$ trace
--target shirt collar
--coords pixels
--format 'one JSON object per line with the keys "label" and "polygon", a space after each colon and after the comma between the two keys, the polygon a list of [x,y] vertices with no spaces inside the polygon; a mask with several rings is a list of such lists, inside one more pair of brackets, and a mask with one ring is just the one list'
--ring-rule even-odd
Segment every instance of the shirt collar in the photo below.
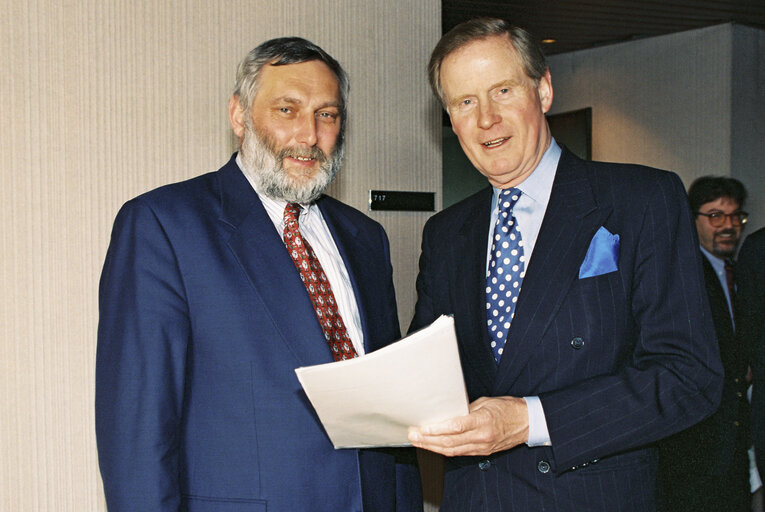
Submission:
{"label": "shirt collar", "polygon": [[[522,182],[516,188],[522,191],[523,195],[541,205],[547,206],[551,191],[557,168],[562,151],[560,147],[556,142],[554,138],[551,138],[551,142],[539,163],[532,173]],[[494,198],[496,200],[501,190],[493,186]]]}
{"label": "shirt collar", "polygon": [[725,260],[715,255],[700,245],[700,249],[712,266],[716,273],[720,274],[725,271]]}

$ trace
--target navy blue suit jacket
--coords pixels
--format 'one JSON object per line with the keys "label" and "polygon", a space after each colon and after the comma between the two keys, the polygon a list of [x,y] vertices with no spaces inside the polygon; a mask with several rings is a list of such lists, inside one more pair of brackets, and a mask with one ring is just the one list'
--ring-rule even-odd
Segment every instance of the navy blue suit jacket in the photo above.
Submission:
{"label": "navy blue suit jacket", "polygon": [[[564,148],[534,252],[529,263],[501,363],[494,363],[487,335],[484,288],[491,196],[490,187],[432,217],[424,228],[416,310],[411,329],[420,328],[441,314],[454,314],[464,375],[471,401],[483,396],[540,396],[552,443],[549,447],[530,448],[524,445],[486,457],[448,458],[442,511],[512,511],[654,510],[656,450],[649,445],[704,418],[718,406],[722,381],[722,372],[702,276],[698,242],[682,183],[674,174],[642,167],[581,161]],[[601,227],[620,236],[618,271],[580,279],[579,270],[595,232]]]}
{"label": "navy blue suit jacket", "polygon": [[[417,468],[401,466],[397,481],[394,456],[383,452],[334,449],[300,386],[293,369],[333,361],[309,297],[277,231],[259,199],[233,159],[218,171],[149,192],[127,203],[118,213],[101,280],[96,380],[96,433],[106,500],[110,511],[363,511],[420,510],[422,505]],[[387,238],[381,226],[359,212],[326,196],[317,201],[351,278],[360,313],[367,351],[375,351],[400,337]]]}

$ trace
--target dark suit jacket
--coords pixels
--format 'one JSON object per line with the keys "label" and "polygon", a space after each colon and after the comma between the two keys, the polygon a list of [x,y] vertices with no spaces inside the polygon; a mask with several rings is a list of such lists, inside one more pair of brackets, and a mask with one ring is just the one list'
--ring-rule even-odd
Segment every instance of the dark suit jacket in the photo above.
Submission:
{"label": "dark suit jacket", "polygon": [[[698,475],[722,475],[732,469],[739,473],[742,485],[736,487],[737,496],[742,502],[749,498],[747,444],[749,421],[749,405],[746,397],[748,362],[745,347],[737,340],[723,288],[712,266],[702,253],[705,282],[725,375],[721,403],[718,409],[712,416],[693,426],[660,442],[660,475],[666,510],[682,509],[684,503],[691,503],[694,496],[702,496],[715,490],[704,487],[706,481]],[[726,492],[735,492],[732,488]]]}
{"label": "dark suit jacket", "polygon": [[[396,510],[396,476],[393,456],[381,452],[334,449],[300,386],[293,369],[333,361],[307,293],[281,239],[259,199],[233,159],[218,171],[149,192],[127,203],[118,214],[101,280],[96,382],[96,426],[100,466],[109,511],[359,511]],[[388,344],[400,337],[387,238],[381,226],[359,212],[326,196],[317,201],[350,275],[362,321],[367,352]],[[417,470],[399,478],[398,510],[422,509]]]}
{"label": "dark suit jacket", "polygon": [[741,247],[737,269],[738,287],[738,334],[742,344],[751,350],[751,363],[753,375],[752,414],[752,437],[756,451],[758,468],[761,475],[765,475],[765,227],[748,236]]}
{"label": "dark suit jacket", "polygon": [[[682,184],[674,174],[636,166],[584,162],[563,149],[547,209],[522,286],[513,323],[499,366],[492,359],[486,326],[484,289],[491,192],[488,188],[432,217],[424,228],[416,310],[411,329],[421,327],[441,314],[454,314],[464,375],[470,399],[486,396],[540,396],[552,443],[549,447],[530,448],[525,445],[489,456],[447,459],[443,511],[512,511],[653,510],[655,493],[655,451],[647,446],[704,418],[719,405],[722,372],[702,280],[698,242]],[[618,271],[579,280],[578,272],[593,237],[601,226],[620,237]]]}

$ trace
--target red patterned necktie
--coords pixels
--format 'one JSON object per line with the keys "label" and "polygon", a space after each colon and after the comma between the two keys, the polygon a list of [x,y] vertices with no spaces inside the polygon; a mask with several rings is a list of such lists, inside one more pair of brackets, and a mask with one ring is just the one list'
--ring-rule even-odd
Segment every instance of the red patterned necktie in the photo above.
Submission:
{"label": "red patterned necktie", "polygon": [[335,361],[358,357],[340,314],[329,282],[318,259],[309,243],[300,234],[298,220],[301,207],[296,203],[288,203],[284,212],[284,241],[313,304],[315,312],[330,348]]}

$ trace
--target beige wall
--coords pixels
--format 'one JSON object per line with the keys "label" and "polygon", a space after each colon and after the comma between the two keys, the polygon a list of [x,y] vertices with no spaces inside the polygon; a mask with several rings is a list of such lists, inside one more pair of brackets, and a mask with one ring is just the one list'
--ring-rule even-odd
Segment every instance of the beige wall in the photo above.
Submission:
{"label": "beige wall", "polygon": [[741,180],[747,187],[750,195],[745,208],[751,213],[751,223],[747,226],[745,234],[754,232],[757,228],[765,226],[765,142],[765,65],[765,30],[741,26],[735,26],[733,30],[733,62],[731,79],[733,91],[731,103],[732,113],[731,138],[731,176]]}
{"label": "beige wall", "polygon": [[[237,61],[260,40],[282,35],[299,35],[311,39],[333,54],[348,70],[352,83],[347,160],[332,195],[364,210],[368,188],[440,191],[441,157],[438,136],[439,112],[427,89],[424,69],[428,54],[440,35],[440,1],[400,0],[389,2],[343,0],[163,1],[106,2],[98,0],[1,0],[0,37],[0,164],[4,178],[0,194],[0,370],[0,511],[104,511],[93,429],[93,387],[98,278],[115,212],[125,200],[153,187],[216,169],[228,158],[234,146],[225,111]],[[391,212],[371,215],[385,225],[391,238],[402,324],[411,319],[420,230],[428,214]]]}
{"label": "beige wall", "polygon": [[749,231],[765,224],[765,176],[762,163],[765,159],[765,65],[765,31],[737,25],[726,24],[713,27],[549,57],[555,93],[552,114],[592,106],[593,160],[639,163],[678,172],[687,187],[695,178],[705,175],[728,175],[740,179],[749,189],[751,199],[747,208],[752,215]]}

